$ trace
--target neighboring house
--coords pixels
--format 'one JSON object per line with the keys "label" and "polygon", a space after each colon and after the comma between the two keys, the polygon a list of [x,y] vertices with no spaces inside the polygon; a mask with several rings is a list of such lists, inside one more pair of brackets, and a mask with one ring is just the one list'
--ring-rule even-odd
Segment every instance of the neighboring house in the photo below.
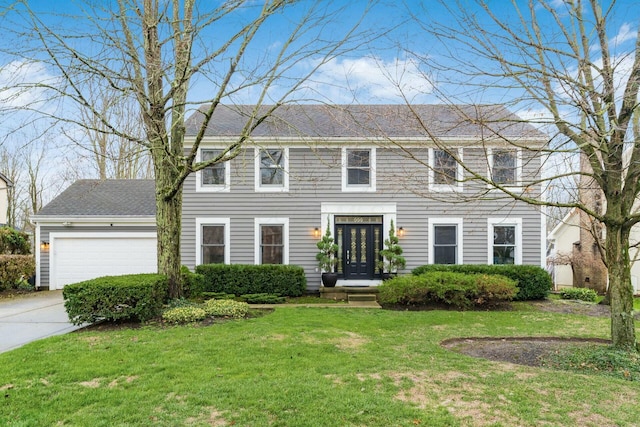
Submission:
{"label": "neighboring house", "polygon": [[[283,106],[253,131],[250,140],[236,159],[192,174],[184,183],[181,247],[182,263],[191,268],[204,263],[260,264],[277,263],[303,266],[311,292],[319,290],[321,282],[316,260],[316,244],[328,225],[339,246],[339,286],[375,285],[381,281],[376,263],[392,221],[397,227],[409,270],[427,263],[505,263],[545,265],[545,218],[537,208],[507,198],[477,182],[463,181],[467,176],[446,152],[438,149],[405,105],[363,105],[353,106],[295,105]],[[516,138],[528,147],[544,146],[548,138],[500,106],[466,106],[422,105],[412,106],[433,135],[456,150],[471,166],[485,171],[515,191],[526,191],[528,195],[539,194],[540,188],[522,186],[526,179],[539,173],[542,160],[504,143],[501,137]],[[66,257],[70,269],[74,256],[61,255],[56,247],[62,237],[71,240],[73,246],[100,253],[88,239],[82,245],[72,233],[97,234],[104,240],[111,232],[107,218],[92,222],[92,228],[74,221],[79,205],[73,203],[62,212],[50,212],[50,204],[36,216],[42,241],[49,239],[52,260],[41,250],[39,264],[42,286],[61,287],[66,283],[52,273],[60,270],[60,257]],[[197,154],[199,160],[210,158],[239,137],[252,106],[222,106],[217,109]],[[186,146],[194,138],[203,114],[196,112],[187,121]],[[127,233],[141,232],[142,224],[114,225],[113,233],[128,241]],[[481,192],[485,199],[462,202],[461,198]],[[493,134],[476,123],[496,121]],[[145,231],[153,229],[152,223],[145,223]]]}
{"label": "neighboring house", "polygon": [[101,276],[157,271],[157,261],[154,180],[78,180],[30,219],[36,228],[35,239],[40,248],[36,253],[36,286],[59,289],[68,284]]}
{"label": "neighboring house", "polygon": [[[548,237],[549,247],[549,255],[547,263],[552,275],[553,282],[556,289],[567,287],[583,287],[593,289],[600,293],[606,292],[608,284],[607,268],[602,260],[598,242],[604,243],[606,235],[603,225],[595,221],[581,210],[574,207],[551,232]],[[578,186],[578,197],[581,204],[596,212],[601,212],[605,209],[602,192],[591,176],[592,170],[584,154],[580,159],[580,170],[586,173],[581,174]],[[640,246],[636,243],[640,241],[640,226],[635,226],[631,229],[630,238],[631,279],[634,294],[640,294],[640,261]]]}
{"label": "neighboring house", "polygon": [[11,180],[10,180],[4,175],[0,172],[0,226],[7,224],[8,202],[8,195],[9,189],[14,186]]}

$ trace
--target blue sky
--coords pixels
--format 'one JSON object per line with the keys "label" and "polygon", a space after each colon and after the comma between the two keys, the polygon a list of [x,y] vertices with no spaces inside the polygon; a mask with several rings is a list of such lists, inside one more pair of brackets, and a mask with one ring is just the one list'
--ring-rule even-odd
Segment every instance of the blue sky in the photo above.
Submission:
{"label": "blue sky", "polygon": [[[444,94],[457,102],[510,102],[522,92],[490,88],[479,91],[468,85],[465,75],[455,68],[439,70],[436,64],[451,65],[444,53],[456,55],[464,50],[452,43],[442,43],[429,34],[412,18],[417,17],[425,28],[430,28],[435,23],[452,24],[453,20],[446,9],[436,0],[384,0],[374,3],[359,30],[379,35],[367,43],[325,64],[293,98],[307,102],[352,103],[402,103],[401,92],[414,103],[442,103]],[[0,8],[0,26],[5,27],[0,44],[0,91],[0,144],[20,146],[33,139],[50,148],[49,162],[61,168],[76,167],[65,163],[71,158],[66,154],[76,148],[58,128],[50,136],[40,137],[49,128],[47,123],[30,123],[31,116],[21,113],[11,114],[5,109],[40,101],[50,109],[61,109],[65,104],[47,102],[50,96],[41,88],[18,93],[11,88],[16,84],[41,81],[58,82],[60,72],[42,63],[24,61],[20,54],[28,49],[27,37],[16,37],[11,31],[19,28],[19,16],[4,7],[12,0],[5,0]],[[323,29],[322,37],[338,37],[355,22],[370,3],[362,0],[339,0],[335,2],[306,0],[269,22],[262,30],[247,59],[247,64],[260,64],[285,42],[286,31],[313,5],[331,8],[331,19]],[[640,0],[621,0],[616,2],[610,21],[609,43],[617,60],[617,73],[624,78],[630,58],[623,55],[632,51],[640,22]],[[95,28],[88,20],[78,18],[82,1],[62,0],[29,0],[28,4],[45,24],[61,28],[69,35],[88,36]],[[219,35],[233,33],[261,2],[254,0],[248,2],[249,8],[226,19],[203,42],[213,45]],[[210,80],[202,76],[193,80],[189,98],[195,103],[207,100],[216,81],[215,75]],[[486,0],[491,12],[513,23],[516,17],[508,0]],[[309,55],[288,69],[286,76],[293,78],[309,71],[318,60],[319,55]],[[545,113],[537,105],[516,103],[509,106],[523,117],[542,117]],[[70,37],[65,39],[88,51],[100,52],[100,36],[91,38],[95,44]],[[236,102],[255,103],[259,91],[255,89],[240,92],[232,99]],[[269,92],[272,100],[279,99],[286,87],[287,81],[273,86]],[[548,4],[562,15],[563,0],[548,0]],[[312,31],[297,40],[298,46],[311,41],[317,35]],[[552,35],[548,14],[542,20],[542,31]],[[472,1],[460,0],[460,4],[475,13]],[[200,6],[219,3],[212,0],[197,0]],[[98,4],[107,5],[115,0],[93,0]],[[469,61],[471,65],[490,68],[488,64]],[[529,0],[515,0],[525,9]],[[605,9],[612,1],[603,0],[602,4]],[[543,16],[544,12],[538,8],[535,12]],[[596,59],[599,54],[595,49],[592,53]],[[64,132],[73,133],[68,127]],[[492,28],[487,20],[487,28]]]}
{"label": "blue sky", "polygon": [[[322,67],[307,86],[313,89],[296,97],[335,103],[400,103],[399,88],[415,103],[428,103],[441,101],[432,92],[434,83],[441,90],[449,77],[435,72],[429,61],[443,61],[439,53],[445,47],[419,27],[410,15],[414,14],[427,25],[432,21],[447,23],[451,18],[438,1],[418,1],[408,0],[404,2],[387,0],[374,3],[361,26],[360,30],[376,32],[389,31],[385,36],[379,36],[371,42],[330,62]],[[282,42],[287,29],[315,2],[305,1],[267,23],[247,60],[258,63],[269,50],[275,51]],[[63,27],[69,31],[91,31],[86,22],[69,16],[79,14],[81,2],[66,0],[30,0],[29,5],[46,24]],[[610,38],[619,49],[631,49],[640,18],[640,2],[636,0],[617,1]],[[338,36],[355,22],[369,2],[359,1],[338,1],[329,6],[332,16],[322,36]],[[18,68],[19,52],[12,58],[5,54],[0,54],[0,85],[6,86],[25,73],[24,79],[37,79],[56,78],[57,71],[34,64],[28,67]],[[488,0],[491,11],[511,21],[515,17],[506,0]],[[250,9],[221,22],[221,26],[214,28],[223,33],[236,29],[238,24],[251,14]],[[317,57],[312,56],[304,59],[288,72],[293,77],[310,69]],[[212,84],[205,79],[199,78],[193,82],[192,99],[197,100],[197,95],[209,91]],[[488,93],[480,100],[477,93],[466,102],[500,102],[500,96]],[[249,90],[234,98],[238,102],[255,102],[256,90]],[[548,0],[558,11],[562,9],[562,0]],[[276,86],[271,93],[275,100],[279,97],[282,87]],[[459,88],[457,95],[464,101],[465,88]],[[473,7],[471,1],[461,1],[467,7]],[[24,94],[30,100],[40,94]],[[527,1],[520,0],[518,4],[526,8]],[[312,31],[304,37],[313,37],[316,32]],[[252,1],[249,5],[260,5],[260,1]],[[8,20],[16,19],[9,13]],[[604,7],[611,2],[603,0]],[[308,41],[302,36],[300,43]],[[200,0],[200,5],[209,3]],[[455,45],[446,47],[455,50]],[[216,36],[212,32],[212,41]]]}

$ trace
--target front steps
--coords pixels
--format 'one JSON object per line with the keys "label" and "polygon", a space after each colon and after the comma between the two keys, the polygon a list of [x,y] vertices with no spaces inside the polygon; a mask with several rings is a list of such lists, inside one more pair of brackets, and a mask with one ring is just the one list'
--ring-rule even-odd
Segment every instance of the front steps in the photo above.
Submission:
{"label": "front steps", "polygon": [[321,286],[320,291],[320,296],[323,298],[341,301],[347,301],[349,305],[371,307],[380,307],[377,301],[377,287],[373,286],[362,286],[358,287],[350,286],[345,286],[327,287]]}

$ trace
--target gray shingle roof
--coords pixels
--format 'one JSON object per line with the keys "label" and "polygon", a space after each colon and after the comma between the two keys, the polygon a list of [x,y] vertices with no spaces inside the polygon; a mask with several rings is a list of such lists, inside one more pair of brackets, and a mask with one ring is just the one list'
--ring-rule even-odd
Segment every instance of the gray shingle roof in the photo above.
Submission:
{"label": "gray shingle roof", "polygon": [[[425,137],[429,134],[441,138],[470,138],[489,137],[497,133],[506,137],[520,137],[545,138],[545,135],[500,105],[326,105],[292,104],[278,107],[273,116],[268,118],[253,131],[252,135],[258,137],[364,138],[377,137],[406,138]],[[243,126],[255,107],[251,105],[220,105],[215,111],[206,132],[206,136],[236,136],[241,134]],[[186,136],[195,136],[203,121],[203,112],[208,107],[204,105],[186,120]],[[265,111],[269,106],[264,106],[258,111]]]}
{"label": "gray shingle roof", "polygon": [[77,180],[69,187],[45,206],[37,213],[36,217],[69,217],[74,216],[117,217],[121,216],[134,217],[155,216],[156,212],[155,195],[155,185],[154,180],[85,180]]}

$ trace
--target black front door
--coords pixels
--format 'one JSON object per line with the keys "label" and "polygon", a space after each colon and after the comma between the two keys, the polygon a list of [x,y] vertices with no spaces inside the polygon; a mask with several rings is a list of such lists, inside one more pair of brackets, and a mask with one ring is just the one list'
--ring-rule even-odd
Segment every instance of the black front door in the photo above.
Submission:
{"label": "black front door", "polygon": [[381,247],[381,242],[382,224],[338,224],[336,227],[336,234],[341,242],[339,241],[341,264],[338,269],[344,279],[349,280],[369,280],[379,276],[379,273],[376,268],[376,260],[379,256],[379,252]]}

